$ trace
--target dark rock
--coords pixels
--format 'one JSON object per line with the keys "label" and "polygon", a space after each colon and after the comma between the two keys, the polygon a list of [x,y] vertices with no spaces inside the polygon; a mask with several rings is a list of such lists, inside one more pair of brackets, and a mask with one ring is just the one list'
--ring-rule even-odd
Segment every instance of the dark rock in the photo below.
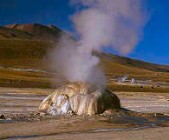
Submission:
{"label": "dark rock", "polygon": [[5,119],[5,116],[2,114],[0,114],[0,119]]}

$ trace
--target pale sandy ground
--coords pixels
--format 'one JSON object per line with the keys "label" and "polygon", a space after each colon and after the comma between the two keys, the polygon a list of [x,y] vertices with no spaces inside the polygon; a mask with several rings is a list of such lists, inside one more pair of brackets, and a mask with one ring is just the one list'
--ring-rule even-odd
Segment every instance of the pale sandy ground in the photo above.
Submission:
{"label": "pale sandy ground", "polygon": [[0,88],[0,114],[7,114],[7,120],[0,120],[0,139],[4,138],[9,139],[58,139],[62,140],[66,139],[73,140],[83,140],[107,140],[111,139],[116,140],[169,140],[169,119],[160,114],[154,114],[156,112],[168,115],[169,111],[169,94],[165,93],[115,93],[120,97],[121,101],[123,107],[138,112],[153,113],[150,115],[134,113],[127,113],[120,110],[120,113],[116,112],[114,116],[96,116],[92,117],[88,116],[68,116],[66,117],[62,116],[53,118],[49,116],[45,117],[29,115],[26,114],[37,111],[37,108],[41,101],[45,98],[47,93],[51,92],[53,90],[37,89],[26,89],[4,88]]}

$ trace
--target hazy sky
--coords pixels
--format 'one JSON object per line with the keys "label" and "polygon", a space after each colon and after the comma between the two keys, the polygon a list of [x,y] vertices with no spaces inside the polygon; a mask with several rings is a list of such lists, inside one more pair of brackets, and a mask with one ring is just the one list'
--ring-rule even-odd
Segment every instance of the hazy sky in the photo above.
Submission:
{"label": "hazy sky", "polygon": [[[65,30],[73,32],[73,27],[71,22],[70,17],[75,11],[79,10],[78,7],[71,7],[69,4],[69,0],[0,0],[0,25],[3,25],[17,23],[36,23],[49,24],[53,24]],[[169,33],[168,35],[169,29],[169,0],[146,0],[146,5],[149,15],[149,21],[145,27],[144,31],[144,35],[142,41],[137,45],[135,49],[132,53],[128,55],[130,57],[147,61],[156,63],[165,64],[169,64]],[[110,52],[112,50],[107,50]]]}

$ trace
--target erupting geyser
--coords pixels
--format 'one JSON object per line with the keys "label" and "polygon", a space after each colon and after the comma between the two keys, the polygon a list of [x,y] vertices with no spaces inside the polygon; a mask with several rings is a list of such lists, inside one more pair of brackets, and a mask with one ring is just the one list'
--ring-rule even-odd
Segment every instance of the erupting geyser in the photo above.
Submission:
{"label": "erupting geyser", "polygon": [[72,18],[78,38],[76,41],[67,37],[63,36],[60,40],[57,49],[52,51],[50,55],[52,59],[52,68],[69,81],[73,84],[64,85],[56,90],[56,92],[46,98],[39,107],[40,111],[44,111],[47,113],[55,115],[58,114],[64,114],[72,111],[77,114],[92,114],[103,113],[107,109],[116,108],[120,108],[120,102],[117,96],[106,90],[106,79],[103,71],[98,66],[100,59],[93,53],[102,51],[105,47],[109,46],[113,49],[123,54],[128,54],[135,46],[139,41],[141,37],[142,33],[142,29],[146,23],[145,17],[145,13],[142,6],[142,0],[76,0],[72,0],[72,4],[80,6],[81,10],[76,13]]}

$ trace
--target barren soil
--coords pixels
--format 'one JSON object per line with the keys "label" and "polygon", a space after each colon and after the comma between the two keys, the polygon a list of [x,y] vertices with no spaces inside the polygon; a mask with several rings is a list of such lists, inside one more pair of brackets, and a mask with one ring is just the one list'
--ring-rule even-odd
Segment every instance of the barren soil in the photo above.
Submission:
{"label": "barren soil", "polygon": [[40,103],[47,95],[54,90],[49,89],[45,89],[7,88],[1,88],[0,93],[0,114],[3,114],[5,116],[1,116],[0,123],[0,138],[25,139],[93,139],[117,139],[121,140],[126,139],[136,140],[145,139],[156,140],[162,139],[167,140],[169,134],[167,133],[169,129],[169,119],[168,115],[169,111],[169,94],[165,93],[141,93],[117,92],[116,94],[120,97],[122,106],[122,107],[126,109],[117,110],[104,114],[92,116],[79,116],[75,115],[71,116],[70,115],[53,117],[37,113],[37,110]]}

